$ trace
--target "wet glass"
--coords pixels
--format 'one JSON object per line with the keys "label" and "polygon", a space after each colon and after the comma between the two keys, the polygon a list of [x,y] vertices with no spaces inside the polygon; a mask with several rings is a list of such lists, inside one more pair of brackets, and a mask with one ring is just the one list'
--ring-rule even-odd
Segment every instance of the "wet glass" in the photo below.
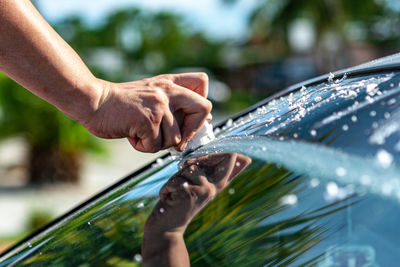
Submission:
{"label": "wet glass", "polygon": [[[187,166],[199,163],[206,177],[214,177],[218,171],[218,160],[212,155],[241,155],[252,159],[232,180],[229,175],[222,175],[228,183],[202,208],[178,221],[185,225],[185,241],[192,266],[268,266],[273,265],[366,266],[396,266],[400,244],[397,239],[400,233],[397,225],[399,220],[400,178],[399,159],[400,143],[400,74],[396,72],[339,79],[332,78],[322,83],[294,91],[235,121],[228,121],[226,125],[214,131],[218,139],[182,158],[159,160],[153,167],[122,185],[1,258],[0,266],[11,264],[19,266],[140,266],[143,260],[141,249],[145,224],[154,211],[161,216],[179,218],[183,209],[176,214],[167,206],[160,206],[174,191],[164,189],[179,176],[181,187],[190,177],[190,173],[182,174]],[[167,193],[164,199],[159,197],[160,190]],[[214,159],[205,165],[204,157]]]}

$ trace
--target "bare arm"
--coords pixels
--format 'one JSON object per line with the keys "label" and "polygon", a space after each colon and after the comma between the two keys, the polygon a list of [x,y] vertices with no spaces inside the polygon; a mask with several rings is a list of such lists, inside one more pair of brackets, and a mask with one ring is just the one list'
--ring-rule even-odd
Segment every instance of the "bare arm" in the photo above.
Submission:
{"label": "bare arm", "polygon": [[71,118],[77,120],[85,120],[76,114],[86,114],[90,116],[96,109],[100,99],[102,90],[99,83],[76,53],[49,25],[41,16],[29,0],[0,0],[0,34],[1,38],[0,45],[0,70],[30,91],[54,105]]}
{"label": "bare arm", "polygon": [[154,233],[154,235],[146,233],[143,238],[142,245],[143,267],[163,266],[167,267],[171,266],[176,267],[185,267],[190,266],[190,261],[189,257],[182,233],[164,233],[160,234]]}
{"label": "bare arm", "polygon": [[[206,99],[208,87],[207,75],[200,73],[192,73],[173,75],[162,75],[147,79],[120,84],[108,82],[95,77],[76,53],[52,28],[42,17],[29,0],[0,0],[0,70],[33,93],[55,106],[69,117],[79,122],[95,135],[104,138],[120,138],[127,137],[132,145],[137,149],[144,152],[153,152],[172,146],[176,146],[182,151],[190,139],[202,124],[211,110],[211,103]],[[181,127],[173,114],[180,110],[184,113],[184,121]]]}

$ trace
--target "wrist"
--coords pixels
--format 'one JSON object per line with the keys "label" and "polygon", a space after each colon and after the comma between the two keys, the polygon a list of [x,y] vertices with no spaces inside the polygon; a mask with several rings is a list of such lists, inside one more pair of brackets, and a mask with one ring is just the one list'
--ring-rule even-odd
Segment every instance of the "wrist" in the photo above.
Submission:
{"label": "wrist", "polygon": [[70,93],[66,98],[67,101],[63,101],[60,106],[56,105],[64,114],[83,125],[87,124],[90,120],[96,113],[103,102],[104,102],[108,95],[110,90],[110,83],[106,81],[98,79],[94,77],[93,78],[81,83],[77,83],[73,88]]}
{"label": "wrist", "polygon": [[156,234],[157,233],[147,233],[145,232],[143,237],[142,248],[142,254],[143,258],[152,258],[162,253],[183,243],[184,241],[183,234],[176,232],[168,232]]}

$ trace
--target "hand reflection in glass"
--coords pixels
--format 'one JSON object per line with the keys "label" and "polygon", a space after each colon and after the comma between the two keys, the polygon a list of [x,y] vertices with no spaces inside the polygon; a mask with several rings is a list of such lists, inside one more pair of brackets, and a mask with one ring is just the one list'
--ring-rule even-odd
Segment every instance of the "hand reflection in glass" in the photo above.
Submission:
{"label": "hand reflection in glass", "polygon": [[169,180],[162,188],[159,193],[160,199],[153,210],[145,225],[142,247],[143,266],[190,266],[188,253],[183,238],[184,231],[190,222],[192,218],[229,184],[231,180],[244,170],[251,162],[250,158],[241,154],[233,153],[215,153],[196,158],[190,159],[185,162],[182,169],[172,177]]}

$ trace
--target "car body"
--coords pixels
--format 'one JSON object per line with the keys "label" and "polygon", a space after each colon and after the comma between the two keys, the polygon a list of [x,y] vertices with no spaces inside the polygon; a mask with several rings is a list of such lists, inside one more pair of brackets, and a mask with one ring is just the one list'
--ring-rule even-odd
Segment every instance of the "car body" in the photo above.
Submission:
{"label": "car body", "polygon": [[141,265],[141,246],[144,224],[158,200],[158,193],[167,180],[179,172],[181,164],[187,160],[217,153],[237,153],[251,157],[252,161],[230,184],[193,218],[185,233],[185,240],[192,266],[273,266],[277,265],[360,266],[398,266],[400,246],[398,222],[400,218],[400,53],[356,67],[332,73],[292,86],[225,121],[213,129],[217,139],[182,157],[164,156],[105,190],[12,247],[0,257],[0,266],[110,266]]}

